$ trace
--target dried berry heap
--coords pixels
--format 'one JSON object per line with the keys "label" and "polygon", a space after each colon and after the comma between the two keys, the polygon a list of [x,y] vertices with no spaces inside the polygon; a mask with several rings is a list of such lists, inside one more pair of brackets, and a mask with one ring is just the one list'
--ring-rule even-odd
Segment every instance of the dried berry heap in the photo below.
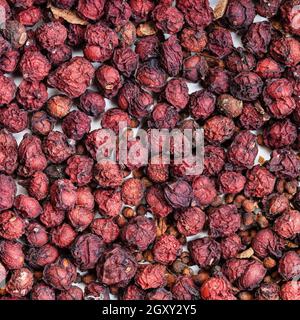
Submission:
{"label": "dried berry heap", "polygon": [[[0,0],[0,5],[5,9],[6,24],[0,36],[0,282],[5,284],[0,293],[0,299],[66,300],[109,299],[111,293],[121,299],[148,299],[285,300],[300,299],[300,190],[298,186],[300,175],[300,47],[300,0],[232,0],[221,2],[213,12],[207,0],[51,0]],[[100,147],[110,139],[101,128],[110,129],[117,133],[120,120],[132,128],[141,127],[145,129],[204,128],[205,144],[204,172],[197,176],[185,176],[187,164],[149,164],[145,166],[130,162],[125,166],[110,162],[96,163]],[[256,162],[259,144],[271,150],[270,160]],[[234,47],[232,32],[240,36],[243,47]],[[192,82],[200,84],[202,89],[190,93],[187,85]],[[111,100],[116,107],[107,111],[105,98]],[[18,145],[15,135],[28,129]],[[15,81],[15,74],[23,77],[18,86]],[[91,131],[91,120],[97,123],[97,129]],[[256,14],[267,19],[254,22]],[[26,188],[17,194],[17,184]],[[187,239],[203,231],[202,237]],[[71,56],[80,49],[83,56]]]}

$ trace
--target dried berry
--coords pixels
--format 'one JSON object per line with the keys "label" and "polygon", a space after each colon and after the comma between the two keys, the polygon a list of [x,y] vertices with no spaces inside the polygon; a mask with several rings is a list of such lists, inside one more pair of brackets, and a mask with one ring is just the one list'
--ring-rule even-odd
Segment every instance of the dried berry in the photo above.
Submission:
{"label": "dried berry", "polygon": [[134,257],[128,252],[119,246],[117,245],[111,249],[107,250],[104,254],[103,258],[98,262],[97,269],[97,273],[98,277],[104,284],[109,285],[114,285],[118,287],[126,287],[127,285],[134,276],[137,270],[137,263]]}
{"label": "dried berry", "polygon": [[135,248],[135,247],[142,251],[145,251],[151,243],[155,240],[156,234],[156,227],[154,221],[145,217],[139,216],[130,221],[122,230],[121,236],[124,241],[131,247]]}
{"label": "dried berry", "polygon": [[179,241],[172,235],[163,235],[155,244],[153,248],[153,250],[154,260],[162,264],[168,265],[173,263],[178,255],[181,253],[182,247]]}
{"label": "dried berry", "polygon": [[43,277],[46,283],[47,283],[53,287],[60,290],[66,290],[70,289],[71,285],[74,281],[76,277],[76,269],[74,265],[68,259],[64,258],[60,258],[54,263],[50,264],[46,266],[43,273]]}
{"label": "dried berry", "polygon": [[74,57],[69,61],[64,63],[57,68],[53,73],[49,75],[48,80],[48,84],[61,91],[69,97],[74,98],[78,97],[84,93],[89,85],[94,75],[94,69],[90,62],[85,59],[81,57]]}
{"label": "dried berry", "polygon": [[216,265],[219,261],[221,257],[221,249],[219,243],[212,239],[208,237],[204,237],[204,238],[193,240],[187,244],[192,258],[194,262],[202,268],[208,268],[211,266]]}

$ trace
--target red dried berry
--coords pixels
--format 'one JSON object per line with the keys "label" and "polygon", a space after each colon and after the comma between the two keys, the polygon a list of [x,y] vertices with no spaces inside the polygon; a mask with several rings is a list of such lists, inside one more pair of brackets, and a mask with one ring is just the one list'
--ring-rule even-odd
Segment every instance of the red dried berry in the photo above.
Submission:
{"label": "red dried berry", "polygon": [[118,245],[116,245],[110,249],[105,252],[103,258],[98,263],[97,267],[97,271],[98,279],[103,283],[107,285],[114,285],[118,287],[126,287],[130,281],[134,276],[137,270],[137,263],[134,257],[127,251]]}
{"label": "red dried berry", "polygon": [[256,255],[261,258],[264,258],[270,255],[275,257],[279,257],[282,255],[282,251],[284,248],[284,241],[275,234],[271,229],[267,228],[265,229],[259,230],[254,237],[252,241],[252,247]]}
{"label": "red dried berry", "polygon": [[19,66],[24,79],[28,81],[42,81],[48,74],[50,70],[51,66],[47,58],[38,51],[26,51],[23,55],[20,61]]}
{"label": "red dried berry", "polygon": [[43,277],[44,281],[53,287],[59,290],[67,290],[71,288],[71,284],[75,281],[76,277],[76,269],[74,265],[68,259],[64,258],[59,258],[55,263],[49,264],[44,268]]}
{"label": "red dried berry", "polygon": [[83,94],[86,90],[90,83],[94,75],[94,69],[91,63],[82,57],[74,57],[69,61],[62,64],[51,74],[49,76],[47,81],[49,85],[61,91],[71,98],[76,98]]}
{"label": "red dried berry", "polygon": [[11,176],[3,175],[5,174],[0,174],[0,212],[11,208],[13,205],[17,189],[16,184],[14,180]]}
{"label": "red dried berry", "polygon": [[188,248],[192,258],[194,262],[202,268],[208,268],[212,266],[217,264],[219,262],[221,255],[221,251],[219,243],[212,239],[208,237],[204,237],[204,238],[193,240],[188,243]]}
{"label": "red dried berry", "polygon": [[65,41],[67,37],[67,29],[58,21],[53,21],[55,22],[50,22],[39,27],[36,32],[36,37],[41,46],[46,50],[48,50],[60,45],[64,44]]}
{"label": "red dried berry", "polygon": [[32,219],[37,217],[41,214],[43,210],[41,206],[38,201],[34,198],[30,197],[26,195],[20,194],[15,199],[14,206],[17,212],[20,214],[25,218],[27,218]]}
{"label": "red dried berry", "polygon": [[241,226],[241,215],[239,214],[235,205],[223,205],[210,211],[209,218],[210,236],[215,238],[228,236],[233,234],[239,230]]}
{"label": "red dried berry", "polygon": [[162,265],[158,264],[146,264],[148,265],[143,265],[139,268],[135,278],[136,283],[144,290],[157,288],[162,287],[166,284],[166,267]]}
{"label": "red dried berry", "polygon": [[195,235],[202,231],[206,220],[206,216],[205,214],[200,208],[196,207],[191,207],[181,212],[177,212],[175,217],[176,221],[176,225],[179,232],[185,236],[190,236]]}
{"label": "red dried berry", "polygon": [[145,251],[149,246],[156,238],[156,228],[155,224],[153,220],[142,216],[138,216],[137,218],[131,219],[129,223],[122,228],[121,234],[122,240],[126,242],[131,248],[137,248],[142,251]]}
{"label": "red dried berry", "polygon": [[182,246],[178,240],[172,235],[164,235],[159,239],[158,239],[154,245],[153,250],[154,260],[162,264],[168,265],[173,263],[177,257],[178,256],[179,256],[182,250]]}
{"label": "red dried berry", "polygon": [[75,264],[82,270],[94,269],[97,262],[103,253],[105,248],[102,240],[98,236],[93,234],[88,233],[80,236],[76,239],[71,249],[71,253],[75,261]]}
{"label": "red dried berry", "polygon": [[104,243],[111,243],[115,241],[118,238],[119,234],[119,228],[117,224],[110,218],[105,219],[107,218],[101,219],[103,218],[94,219],[91,225],[91,231],[97,235],[102,239],[103,239]]}

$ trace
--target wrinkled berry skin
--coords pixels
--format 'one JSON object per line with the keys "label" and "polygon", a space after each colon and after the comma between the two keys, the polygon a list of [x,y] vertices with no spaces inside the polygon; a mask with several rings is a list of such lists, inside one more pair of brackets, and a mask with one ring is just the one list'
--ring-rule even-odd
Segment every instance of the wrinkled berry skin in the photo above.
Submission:
{"label": "wrinkled berry skin", "polygon": [[172,293],[163,288],[159,288],[159,289],[154,290],[147,293],[145,301],[146,300],[156,300],[160,301],[164,300],[169,301],[167,300],[172,300]]}
{"label": "wrinkled berry skin", "polygon": [[92,173],[93,165],[94,163],[92,159],[86,156],[77,155],[73,155],[75,156],[70,157],[67,162],[67,166],[65,170],[66,174],[70,177],[71,182],[78,185],[79,186],[83,186],[88,184],[92,179]]}
{"label": "wrinkled berry skin", "polygon": [[238,235],[234,234],[230,236],[222,239],[220,244],[221,246],[222,257],[227,260],[228,259],[235,257],[238,253],[243,247],[241,240],[241,239]]}
{"label": "wrinkled berry skin", "polygon": [[194,29],[200,29],[204,28],[210,24],[212,22],[213,18],[213,13],[208,1],[206,0],[198,0],[194,1],[190,0],[186,1],[187,0],[179,0],[177,4],[177,6],[183,13],[186,21],[188,25]]}
{"label": "wrinkled berry skin", "polygon": [[87,134],[90,130],[90,125],[91,121],[89,117],[84,113],[80,111],[72,111],[65,117],[62,123],[62,129],[68,138],[76,140],[81,140],[85,134]]}
{"label": "wrinkled berry skin", "polygon": [[136,78],[139,83],[142,87],[146,89],[154,92],[158,92],[162,91],[162,90],[166,84],[167,80],[167,75],[164,70],[159,67],[157,62],[156,60],[152,60],[140,66],[137,71]]}
{"label": "wrinkled berry skin", "polygon": [[71,251],[73,257],[77,266],[82,270],[86,270],[94,268],[98,260],[103,253],[105,248],[102,240],[98,236],[91,234],[85,234],[78,237],[72,246]]}
{"label": "wrinkled berry skin", "polygon": [[17,189],[16,184],[12,177],[2,174],[0,174],[0,212],[11,208],[13,205]]}
{"label": "wrinkled berry skin", "polygon": [[280,291],[280,296],[282,299],[283,300],[299,300],[300,298],[300,281],[293,280],[283,284]]}
{"label": "wrinkled berry skin", "polygon": [[164,195],[169,204],[174,208],[183,208],[188,207],[191,201],[192,197],[192,189],[190,185],[186,182],[182,180],[167,184],[164,189]]}
{"label": "wrinkled berry skin", "polygon": [[170,76],[177,76],[180,71],[182,63],[183,58],[183,54],[182,49],[176,36],[172,36],[162,44],[161,51],[161,57],[162,65],[166,71]]}
{"label": "wrinkled berry skin", "polygon": [[129,47],[125,48],[122,48],[116,49],[114,53],[113,58],[114,63],[119,71],[126,76],[129,77],[133,74],[137,67],[138,63],[138,55]]}
{"label": "wrinkled berry skin", "polygon": [[156,229],[154,221],[145,217],[140,216],[133,219],[126,225],[123,227],[121,235],[122,239],[131,247],[135,248],[136,247],[142,251],[146,250],[151,243],[155,240],[156,234]]}
{"label": "wrinkled berry skin", "polygon": [[83,300],[83,294],[82,289],[76,286],[71,286],[71,288],[67,290],[63,291],[57,296],[57,300],[66,300],[68,301],[73,300],[77,301],[79,300]]}
{"label": "wrinkled berry skin", "polygon": [[232,137],[235,131],[235,125],[232,119],[229,118],[224,116],[218,115],[216,115],[207,120],[204,125],[204,136],[207,141],[212,144],[220,144],[224,142]]}
{"label": "wrinkled berry skin", "polygon": [[264,167],[260,167],[259,165],[255,165],[251,170],[247,172],[247,181],[245,187],[244,192],[246,196],[261,197],[271,194],[274,188],[275,183],[276,179],[273,174],[272,174]]}
{"label": "wrinkled berry skin", "polygon": [[253,101],[257,99],[260,94],[261,94],[262,90],[263,83],[261,79],[256,73],[252,72],[242,72],[233,78],[230,87],[231,94],[238,99],[245,101]]}
{"label": "wrinkled berry skin", "polygon": [[250,290],[259,286],[260,283],[263,279],[266,273],[266,269],[264,267],[262,263],[255,260],[239,259],[232,259],[227,261],[223,267],[223,272],[228,278],[231,282],[235,282],[239,288],[244,289],[248,289]]}
{"label": "wrinkled berry skin", "polygon": [[259,0],[256,4],[256,10],[259,15],[269,18],[274,16],[277,12],[282,1],[280,0],[271,0],[267,2],[266,2],[263,0]]}
{"label": "wrinkled berry skin", "polygon": [[163,93],[163,95],[168,102],[179,110],[183,109],[187,106],[189,99],[188,91],[188,87],[186,83],[183,79],[171,79],[167,84]]}
{"label": "wrinkled berry skin", "polygon": [[204,237],[204,238],[194,240],[189,242],[188,245],[189,250],[192,258],[195,263],[202,268],[208,268],[218,263],[221,257],[221,249],[219,243],[212,239],[208,237]]}
{"label": "wrinkled berry skin", "polygon": [[163,190],[158,186],[151,186],[146,192],[146,201],[148,205],[150,210],[155,216],[160,217],[164,217],[168,215],[168,214],[172,212],[172,208],[167,202],[164,196]]}
{"label": "wrinkled berry skin", "polygon": [[99,280],[103,283],[107,285],[114,285],[118,287],[126,287],[130,280],[134,277],[137,270],[137,263],[134,257],[128,252],[122,248],[118,244],[113,247],[105,252],[102,259],[98,262],[97,267],[97,275]]}
{"label": "wrinkled berry skin", "polygon": [[59,252],[58,252],[57,248],[50,244],[47,244],[41,247],[31,248],[27,251],[26,257],[27,262],[28,260],[29,265],[33,267],[34,268],[42,268],[46,266],[47,266],[51,269],[51,264],[55,262],[59,256]]}
{"label": "wrinkled berry skin", "polygon": [[34,198],[26,195],[20,194],[15,199],[14,206],[17,212],[20,214],[25,218],[33,219],[34,218],[38,217],[42,212],[42,208],[38,201]]}
{"label": "wrinkled berry skin", "polygon": [[163,235],[155,244],[153,248],[153,250],[154,260],[162,264],[168,265],[174,262],[177,256],[181,253],[182,247],[180,243],[174,236],[170,235]]}
{"label": "wrinkled berry skin", "polygon": [[266,229],[259,230],[253,239],[252,242],[252,247],[256,255],[261,258],[264,258],[270,255],[276,257],[280,257],[284,248],[284,241],[280,238],[270,229],[266,228]]}
{"label": "wrinkled berry skin", "polygon": [[63,223],[63,224],[51,230],[51,242],[60,248],[67,248],[72,244],[75,239],[77,234],[76,233],[72,227],[68,224],[67,223]]}
{"label": "wrinkled berry skin", "polygon": [[180,31],[184,23],[184,18],[181,12],[175,7],[168,6],[163,4],[155,7],[154,11],[152,13],[155,23],[156,27],[161,30],[165,33],[171,34],[175,34]]}
{"label": "wrinkled berry skin", "polygon": [[56,131],[51,131],[44,141],[43,142],[43,150],[46,155],[48,160],[55,164],[58,164],[63,162],[69,158],[74,152],[75,154],[74,146],[68,141],[66,136],[62,132]]}
{"label": "wrinkled berry skin", "polygon": [[255,72],[262,78],[279,78],[281,74],[283,71],[283,67],[278,63],[270,57],[265,57],[267,58],[262,59],[257,62],[257,64]]}
{"label": "wrinkled berry skin", "polygon": [[300,35],[300,30],[299,26],[297,22],[299,18],[299,11],[297,7],[298,4],[299,6],[299,2],[296,0],[285,1],[284,3],[280,8],[280,15],[283,20],[283,25],[285,30],[289,33],[291,33],[295,35]]}
{"label": "wrinkled berry skin", "polygon": [[225,59],[226,66],[229,71],[236,73],[243,72],[247,72],[252,70],[255,68],[256,62],[254,55],[240,47],[237,47],[232,53],[228,55]]}
{"label": "wrinkled berry skin", "polygon": [[110,300],[108,287],[107,287],[95,282],[91,282],[85,287],[84,294],[84,299],[87,300]]}
{"label": "wrinkled berry skin", "polygon": [[232,52],[233,48],[233,43],[230,31],[224,28],[215,28],[213,31],[208,34],[208,44],[207,46],[210,51],[216,56],[221,59],[223,58]]}
{"label": "wrinkled berry skin", "polygon": [[258,153],[258,148],[256,142],[256,136],[249,131],[240,131],[234,139],[228,150],[228,160],[234,165],[241,168],[251,168],[254,164],[255,159]]}
{"label": "wrinkled berry skin", "polygon": [[0,105],[7,104],[9,104],[13,99],[15,95],[16,90],[16,86],[14,82],[11,78],[5,77],[1,72],[0,74]]}
{"label": "wrinkled berry skin", "polygon": [[280,258],[278,271],[282,277],[286,280],[291,280],[294,278],[299,277],[300,271],[300,257],[297,253],[293,251],[288,251],[281,259]]}
{"label": "wrinkled berry skin", "polygon": [[75,187],[70,180],[64,179],[59,179],[61,180],[56,180],[52,185],[50,189],[50,194],[51,202],[54,207],[59,210],[67,210],[72,209],[75,205],[77,196],[76,193],[76,189]]}
{"label": "wrinkled berry skin", "polygon": [[49,85],[61,91],[69,97],[72,98],[76,98],[83,94],[86,90],[90,83],[94,75],[94,69],[90,62],[85,59],[81,57],[74,57],[69,61],[64,63],[57,68],[53,73],[49,75],[48,80],[47,79]]}
{"label": "wrinkled berry skin", "polygon": [[208,72],[208,65],[206,61],[202,56],[198,55],[194,55],[184,59],[182,69],[183,77],[188,80],[195,83],[200,80],[204,80],[204,79]]}
{"label": "wrinkled berry skin", "polygon": [[19,86],[17,94],[17,100],[26,110],[31,111],[37,111],[41,109],[44,105],[46,102],[48,98],[48,94],[46,86],[42,82],[34,81],[36,82],[31,82],[23,80]]}
{"label": "wrinkled berry skin", "polygon": [[158,264],[147,264],[149,265],[144,265],[140,266],[136,275],[135,278],[136,283],[144,290],[157,288],[162,287],[166,284],[166,277],[165,275],[166,271],[166,267],[162,265]]}
{"label": "wrinkled berry skin", "polygon": [[226,171],[222,173],[221,173],[219,177],[220,189],[223,193],[227,193],[234,194],[238,193],[242,191],[246,182],[246,179],[241,173],[237,172],[230,171]]}
{"label": "wrinkled berry skin", "polygon": [[87,43],[83,51],[86,58],[93,62],[104,62],[112,57],[113,51],[117,47],[118,43],[118,37],[115,31],[108,27],[103,24],[89,25],[86,29],[84,37]]}
{"label": "wrinkled berry skin", "polygon": [[210,92],[205,90],[201,90],[195,92],[191,94],[190,99],[189,105],[192,114],[196,120],[203,120],[209,117],[213,112],[215,108],[216,97]]}
{"label": "wrinkled berry skin", "polygon": [[279,293],[280,288],[277,284],[273,283],[268,284],[262,283],[256,292],[256,299],[259,300],[280,300]]}
{"label": "wrinkled berry skin", "polygon": [[198,289],[194,283],[191,277],[185,276],[179,276],[176,280],[175,284],[173,286],[171,291],[173,296],[173,299],[178,300],[196,300],[199,296],[199,294]]}
{"label": "wrinkled berry skin", "polygon": [[192,184],[193,194],[196,201],[200,206],[206,206],[212,203],[217,194],[214,181],[208,177],[207,177],[203,175],[199,176],[194,179]]}
{"label": "wrinkled berry skin", "polygon": [[200,232],[203,228],[206,220],[206,216],[205,214],[200,208],[196,207],[190,207],[192,208],[188,208],[183,211],[176,214],[176,224],[178,231],[182,234],[186,236],[191,236],[196,234]]}
{"label": "wrinkled berry skin", "polygon": [[238,231],[241,225],[241,217],[237,210],[236,206],[232,205],[224,205],[219,207],[212,210],[209,215],[210,236],[215,238],[219,237],[223,237],[231,235]]}
{"label": "wrinkled berry skin", "polygon": [[119,165],[113,162],[107,161],[102,161],[97,163],[94,167],[94,177],[95,179],[101,187],[108,188],[106,187],[115,188],[121,186],[122,182],[122,172]]}
{"label": "wrinkled berry skin", "polygon": [[37,30],[36,35],[38,41],[42,47],[46,50],[48,50],[55,47],[63,44],[67,37],[67,30],[60,22],[56,21],[55,22],[51,22],[42,26]]}
{"label": "wrinkled berry skin", "polygon": [[243,39],[243,43],[246,49],[247,49],[258,57],[261,58],[268,52],[268,47],[271,40],[271,24],[268,22],[262,21],[264,22],[261,22],[253,23],[249,28],[247,32],[244,36]]}
{"label": "wrinkled berry skin", "polygon": [[273,59],[287,66],[293,66],[297,65],[300,61],[300,42],[294,38],[287,38],[283,37],[285,38],[281,38],[274,40],[276,41],[271,42],[270,51],[270,53]]}
{"label": "wrinkled berry skin", "polygon": [[46,112],[42,111],[37,111],[32,115],[31,120],[31,129],[34,133],[38,135],[47,136],[53,129],[55,124],[55,120],[49,116]]}
{"label": "wrinkled berry skin", "polygon": [[23,219],[15,214],[11,211],[5,211],[0,214],[0,236],[5,239],[8,240],[16,240],[18,239],[24,234],[25,230],[25,223]]}
{"label": "wrinkled berry skin", "polygon": [[7,131],[3,129],[0,132],[0,172],[2,172],[9,175],[13,173],[17,167],[17,143],[15,139],[12,134],[11,134]]}
{"label": "wrinkled berry skin", "polygon": [[2,262],[6,267],[6,268],[10,270],[14,270],[22,268],[24,264],[25,257],[23,251],[23,247],[21,243],[19,242],[4,240],[3,239],[0,243],[0,257]]}
{"label": "wrinkled berry skin", "polygon": [[120,231],[120,230],[117,224],[110,218],[97,218],[96,220],[95,218],[91,224],[91,231],[100,237],[104,242],[108,244],[111,243],[117,239],[119,235]]}
{"label": "wrinkled berry skin", "polygon": [[263,131],[264,144],[268,147],[274,149],[280,148],[282,147],[286,147],[294,143],[296,139],[297,135],[297,131],[296,126],[288,119],[284,119],[286,120],[277,121],[272,124],[267,128]]}
{"label": "wrinkled berry skin", "polygon": [[43,277],[44,281],[56,289],[61,290],[66,290],[70,289],[71,285],[75,281],[76,277],[76,270],[75,266],[71,263],[71,261],[65,258],[59,258],[55,263],[49,264],[44,268]]}
{"label": "wrinkled berry skin", "polygon": [[120,74],[117,69],[111,66],[107,65],[102,65],[96,72],[96,78],[100,88],[106,98],[111,98],[117,95],[118,92],[122,85],[122,80]]}
{"label": "wrinkled berry skin", "polygon": [[31,299],[34,300],[47,300],[47,301],[51,300],[55,300],[55,293],[54,289],[42,282],[35,284],[32,289],[31,295]]}
{"label": "wrinkled berry skin", "polygon": [[51,66],[47,58],[37,51],[26,51],[22,57],[19,64],[20,70],[25,80],[34,81],[42,81],[48,74],[50,70]]}
{"label": "wrinkled berry skin", "polygon": [[25,268],[20,268],[22,269],[16,270],[13,272],[11,277],[6,286],[6,288],[7,292],[13,296],[18,297],[22,297],[27,295],[29,291],[31,291],[33,284],[34,281],[33,274],[29,269]]}
{"label": "wrinkled berry skin", "polygon": [[222,277],[211,277],[201,286],[200,291],[201,298],[204,300],[236,300],[235,296],[233,294],[233,289],[231,285],[227,279]]}
{"label": "wrinkled berry skin", "polygon": [[28,112],[18,107],[18,105],[14,103],[12,103],[4,107],[1,108],[0,119],[0,124],[9,131],[13,133],[18,133],[24,130],[28,125]]}
{"label": "wrinkled berry skin", "polygon": [[43,224],[48,228],[53,227],[60,225],[63,221],[65,217],[65,215],[64,211],[56,209],[54,206],[52,206],[50,202],[45,202],[43,206],[43,212],[40,216],[40,219]]}
{"label": "wrinkled berry skin", "polygon": [[283,238],[288,239],[293,239],[296,235],[300,233],[300,212],[296,210],[290,210],[285,213],[275,220],[274,224],[274,228],[273,228],[276,233]]}
{"label": "wrinkled berry skin", "polygon": [[267,168],[278,176],[289,178],[294,179],[292,178],[297,178],[300,174],[300,159],[297,157],[295,153],[290,150],[286,149],[280,149],[278,150],[274,150],[271,155],[271,158],[267,166]]}
{"label": "wrinkled berry skin", "polygon": [[19,160],[20,164],[18,170],[19,175],[26,177],[30,176],[34,173],[38,171],[42,171],[46,168],[47,164],[47,160],[42,150],[41,140],[37,137],[29,134],[25,134],[19,146],[18,152]]}
{"label": "wrinkled berry skin", "polygon": [[123,183],[121,191],[122,199],[124,203],[131,206],[135,206],[139,204],[143,196],[143,187],[142,182],[138,179],[133,179],[133,178],[127,180]]}
{"label": "wrinkled berry skin", "polygon": [[48,242],[48,235],[45,228],[41,225],[37,223],[33,222],[26,227],[25,235],[26,233],[26,239],[29,244],[33,246],[40,247],[44,245]]}
{"label": "wrinkled berry skin", "polygon": [[88,115],[90,116],[97,117],[104,111],[105,107],[105,101],[102,96],[98,93],[88,90],[80,97],[80,101],[79,108]]}
{"label": "wrinkled berry skin", "polygon": [[242,1],[234,0],[230,0],[227,6],[225,14],[223,18],[228,26],[233,29],[236,30],[248,28],[251,23],[253,22],[255,15],[255,8],[253,2],[250,0],[240,0]]}
{"label": "wrinkled berry skin", "polygon": [[218,175],[217,174],[221,171],[224,166],[226,158],[226,156],[225,151],[221,147],[210,145],[206,145],[204,149],[204,167],[203,174],[210,176]]}
{"label": "wrinkled berry skin", "polygon": [[141,289],[135,285],[133,284],[134,285],[130,285],[126,288],[124,293],[122,297],[122,300],[145,300],[145,291]]}
{"label": "wrinkled berry skin", "polygon": [[31,176],[29,180],[28,187],[28,191],[29,195],[37,199],[37,200],[41,200],[45,198],[48,194],[49,186],[49,180],[46,174],[40,171],[38,171]]}

